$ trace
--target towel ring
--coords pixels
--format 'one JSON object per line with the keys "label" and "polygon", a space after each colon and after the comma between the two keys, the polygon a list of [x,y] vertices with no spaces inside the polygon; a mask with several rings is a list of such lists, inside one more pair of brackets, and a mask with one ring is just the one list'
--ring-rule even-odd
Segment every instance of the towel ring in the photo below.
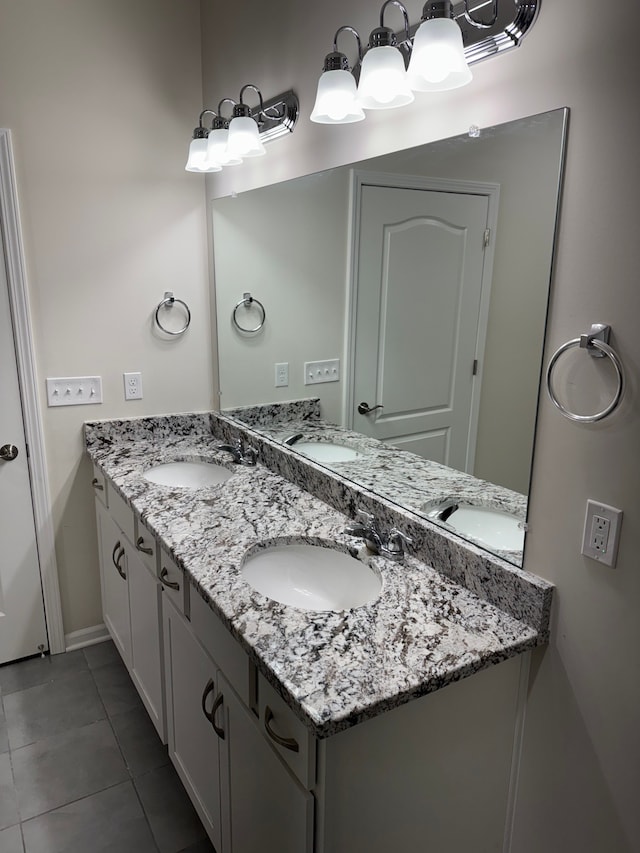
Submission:
{"label": "towel ring", "polygon": [[[191,320],[191,313],[189,307],[183,300],[175,298],[172,292],[165,292],[163,300],[158,305],[155,312],[155,321],[158,327],[165,333],[172,336],[178,336],[183,334],[189,328]],[[172,308],[174,304],[178,304],[182,306],[186,313],[186,321],[183,327],[176,331],[172,331],[164,327],[160,321],[159,317],[159,313],[162,308]]]}
{"label": "towel ring", "polygon": [[[236,304],[232,312],[232,321],[238,330],[245,333],[254,333],[260,331],[264,325],[266,317],[266,311],[262,303],[250,295],[249,291],[243,294],[243,299]],[[237,318],[237,311],[242,306],[249,308],[253,303],[259,307],[261,314],[261,319],[255,327],[251,328],[246,328],[240,325]]]}
{"label": "towel ring", "polygon": [[[589,333],[568,341],[556,350],[550,360],[546,374],[546,383],[548,394],[552,402],[566,418],[575,422],[592,423],[602,420],[614,411],[620,403],[624,389],[624,375],[622,363],[616,352],[608,343],[610,331],[610,326],[602,324],[593,324]],[[614,366],[617,376],[617,387],[613,398],[607,407],[593,415],[580,415],[572,412],[565,408],[556,396],[552,383],[552,376],[553,370],[560,356],[567,351],[575,346],[585,349],[594,357],[608,357]]]}

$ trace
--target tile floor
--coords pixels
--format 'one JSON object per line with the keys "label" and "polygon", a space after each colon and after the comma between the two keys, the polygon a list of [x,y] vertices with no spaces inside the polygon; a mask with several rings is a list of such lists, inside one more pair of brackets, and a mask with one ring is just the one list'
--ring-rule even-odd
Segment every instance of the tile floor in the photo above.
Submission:
{"label": "tile floor", "polygon": [[118,654],[111,641],[84,649],[43,659],[37,658],[0,667],[0,853],[155,853],[210,853],[214,851]]}

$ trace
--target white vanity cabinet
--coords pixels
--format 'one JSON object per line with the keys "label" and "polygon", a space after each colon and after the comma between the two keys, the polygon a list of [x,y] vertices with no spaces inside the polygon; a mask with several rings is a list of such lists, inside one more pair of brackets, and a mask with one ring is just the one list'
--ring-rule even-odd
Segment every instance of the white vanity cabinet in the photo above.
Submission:
{"label": "white vanity cabinet", "polygon": [[[281,853],[312,853],[314,799],[279,755],[277,741],[273,741],[259,718],[255,695],[256,675],[244,651],[193,589],[185,602],[190,619],[165,597],[163,609],[163,626],[169,755],[218,853],[264,853],[271,850]],[[282,738],[274,725],[284,725],[284,715],[279,713],[277,719],[269,719],[272,733],[286,742],[290,735],[285,723]]]}
{"label": "white vanity cabinet", "polygon": [[104,621],[124,661],[152,720],[162,740],[166,742],[161,646],[161,586],[157,571],[156,541],[140,524],[135,522],[133,512],[107,483],[107,506],[100,497],[96,501],[96,513],[98,529],[102,601]]}

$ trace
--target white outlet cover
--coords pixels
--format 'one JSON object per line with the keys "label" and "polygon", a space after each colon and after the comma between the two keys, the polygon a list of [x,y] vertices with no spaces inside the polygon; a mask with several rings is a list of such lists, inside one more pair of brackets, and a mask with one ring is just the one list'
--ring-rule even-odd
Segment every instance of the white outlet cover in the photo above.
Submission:
{"label": "white outlet cover", "polygon": [[[621,523],[623,514],[622,510],[588,499],[586,510],[581,553],[586,556],[596,561],[611,567],[615,567],[617,555]],[[592,537],[594,533],[594,520],[596,516],[609,521],[609,529],[606,533],[607,539],[607,546],[604,552],[592,546]]]}
{"label": "white outlet cover", "polygon": [[125,394],[125,400],[133,400],[142,399],[143,395],[142,382],[142,376],[140,372],[125,372],[123,375]]}
{"label": "white outlet cover", "polygon": [[103,403],[101,376],[83,376],[81,377],[54,377],[46,379],[47,397],[48,407],[54,407],[99,404]]}

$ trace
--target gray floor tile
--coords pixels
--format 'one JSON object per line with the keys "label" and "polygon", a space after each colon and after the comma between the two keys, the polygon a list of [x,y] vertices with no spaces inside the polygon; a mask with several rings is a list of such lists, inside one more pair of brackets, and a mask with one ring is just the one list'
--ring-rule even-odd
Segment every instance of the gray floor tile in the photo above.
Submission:
{"label": "gray floor tile", "polygon": [[83,651],[85,658],[90,669],[95,669],[113,663],[120,663],[121,659],[120,655],[115,645],[111,639],[91,646],[85,647]]}
{"label": "gray floor tile", "polygon": [[24,848],[22,838],[22,833],[19,825],[17,825],[0,831],[0,850],[3,853],[24,853]]}
{"label": "gray floor tile", "polygon": [[96,723],[39,741],[12,752],[13,769],[19,808],[23,821],[128,780],[129,776],[108,719]]}
{"label": "gray floor tile", "polygon": [[88,670],[62,677],[48,683],[40,685],[3,697],[10,747],[14,749],[34,742],[96,721],[105,717],[105,711],[90,672]]}
{"label": "gray floor tile", "polygon": [[153,769],[163,766],[169,762],[167,749],[162,743],[152,722],[145,708],[142,706],[111,717],[111,722],[128,768],[132,776],[136,777]]}
{"label": "gray floor tile", "polygon": [[143,707],[139,696],[123,663],[119,662],[100,667],[91,671],[101,698],[109,716],[119,714],[137,707]]}
{"label": "gray floor tile", "polygon": [[157,853],[157,848],[131,782],[127,782],[24,822],[23,827],[26,853],[100,853]]}
{"label": "gray floor tile", "polygon": [[167,765],[137,778],[134,782],[150,824],[154,836],[161,853],[176,853],[205,838],[205,831],[172,765]]}
{"label": "gray floor tile", "polygon": [[17,800],[15,791],[10,756],[8,752],[0,756],[0,830],[18,823],[20,818],[18,810]]}
{"label": "gray floor tile", "polygon": [[11,693],[49,682],[55,679],[74,673],[87,670],[87,662],[81,650],[55,655],[49,655],[42,658],[38,657],[12,664],[0,666],[0,686],[5,697]]}
{"label": "gray floor tile", "polygon": [[1,695],[0,698],[0,754],[7,752],[9,749],[8,735],[3,702]]}
{"label": "gray floor tile", "polygon": [[178,853],[216,853],[215,849],[208,837],[207,837],[183,849]]}

